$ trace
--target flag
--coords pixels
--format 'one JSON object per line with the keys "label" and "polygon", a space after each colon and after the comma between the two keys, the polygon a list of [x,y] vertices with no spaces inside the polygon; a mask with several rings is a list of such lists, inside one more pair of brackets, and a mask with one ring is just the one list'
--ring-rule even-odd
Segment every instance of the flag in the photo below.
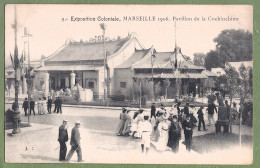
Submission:
{"label": "flag", "polygon": [[21,66],[22,69],[23,67],[24,59],[24,55],[22,53],[21,59],[20,57],[19,63]]}
{"label": "flag", "polygon": [[11,54],[10,52],[10,58],[12,63],[13,69],[14,67],[14,62]]}

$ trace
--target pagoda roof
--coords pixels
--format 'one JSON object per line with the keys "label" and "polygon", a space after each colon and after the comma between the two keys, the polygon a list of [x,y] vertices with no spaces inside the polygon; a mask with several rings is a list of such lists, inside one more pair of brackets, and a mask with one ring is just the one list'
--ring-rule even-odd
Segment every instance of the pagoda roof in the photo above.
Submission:
{"label": "pagoda roof", "polygon": [[[179,78],[184,79],[199,79],[197,78],[203,79],[207,78],[207,76],[200,73],[182,73],[178,75],[177,75],[173,73],[162,73],[160,74],[154,74],[153,77],[154,78],[171,79]],[[135,74],[134,77],[139,78],[150,78],[153,76],[149,73],[150,74],[144,73],[137,73],[139,74]]]}
{"label": "pagoda roof", "polygon": [[[167,69],[173,69],[172,63],[173,65],[173,60],[171,60],[174,54],[174,52],[154,52],[153,54],[156,56],[154,60],[153,68],[157,68],[162,69],[160,68]],[[194,65],[191,61],[186,58],[188,57],[182,54],[180,52],[177,56],[178,68],[183,69],[202,69],[200,70],[206,69],[203,67]],[[149,53],[142,59],[133,65],[133,68],[138,69],[148,69],[152,68],[151,59],[151,57],[152,53]]]}
{"label": "pagoda roof", "polygon": [[149,49],[137,50],[137,48],[130,58],[125,61],[123,62],[125,63],[123,63],[117,67],[115,68],[122,69],[127,68],[131,68],[134,63],[140,60],[144,57],[150,52],[151,52],[152,48]]}
{"label": "pagoda roof", "polygon": [[[46,60],[43,60],[49,62],[54,61],[74,61],[95,60],[103,60],[104,58],[103,46],[103,42],[70,42],[62,48],[50,56],[44,59]],[[133,38],[129,37],[125,38],[113,41],[107,41],[105,42],[105,46],[106,52],[109,56],[114,54],[130,42]]]}

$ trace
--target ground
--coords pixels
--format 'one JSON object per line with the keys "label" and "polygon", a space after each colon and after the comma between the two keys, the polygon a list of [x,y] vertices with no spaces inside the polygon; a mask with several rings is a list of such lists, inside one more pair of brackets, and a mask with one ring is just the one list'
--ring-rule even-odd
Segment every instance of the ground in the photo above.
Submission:
{"label": "ground", "polygon": [[[208,130],[199,132],[196,127],[194,131],[192,151],[190,153],[185,150],[183,135],[180,144],[180,153],[174,154],[170,151],[158,152],[152,144],[148,156],[141,154],[140,141],[130,137],[116,136],[116,132],[119,122],[120,108],[111,108],[107,109],[95,108],[84,108],[81,106],[69,107],[63,107],[63,114],[58,114],[38,115],[30,117],[31,127],[27,127],[21,128],[21,133],[16,135],[10,134],[12,130],[6,130],[5,143],[5,158],[7,162],[23,162],[46,163],[59,163],[58,159],[59,151],[59,144],[57,140],[58,134],[58,128],[61,124],[63,119],[68,120],[69,132],[70,137],[70,131],[74,126],[75,121],[80,120],[82,124],[80,129],[81,137],[81,143],[83,154],[83,160],[87,163],[173,163],[177,164],[184,163],[195,163],[199,164],[208,163],[230,163],[243,164],[252,162],[252,128],[245,126],[242,127],[242,147],[240,148],[238,144],[238,126],[233,126],[233,134],[225,134],[223,133],[215,134],[215,126],[207,126]],[[24,114],[20,106],[22,123],[28,123],[28,118]],[[76,163],[77,157],[76,152],[70,161]],[[6,109],[10,108],[10,104],[6,104]],[[67,142],[68,152],[71,146]]]}

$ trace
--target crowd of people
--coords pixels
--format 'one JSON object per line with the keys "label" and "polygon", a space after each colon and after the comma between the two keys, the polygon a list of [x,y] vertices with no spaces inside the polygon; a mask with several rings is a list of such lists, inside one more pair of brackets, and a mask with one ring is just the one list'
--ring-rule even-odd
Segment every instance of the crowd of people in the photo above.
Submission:
{"label": "crowd of people", "polygon": [[[192,138],[193,132],[195,128],[199,131],[207,131],[207,130],[204,118],[206,111],[208,118],[208,126],[217,124],[216,123],[214,115],[219,112],[214,102],[209,102],[205,111],[203,105],[196,109],[194,104],[186,103],[183,108],[180,108],[181,102],[175,100],[174,105],[170,109],[166,109],[162,103],[159,108],[155,108],[155,103],[152,104],[151,109],[149,116],[145,114],[143,109],[139,109],[137,112],[131,113],[129,109],[123,108],[119,118],[120,119],[120,123],[118,127],[117,134],[119,136],[131,136],[136,139],[141,139],[141,147],[143,152],[146,150],[148,152],[152,140],[157,150],[162,151],[170,149],[174,152],[178,152],[179,148],[179,142],[183,131],[185,140],[186,150],[190,151],[192,147]],[[219,103],[218,107],[224,106],[226,110],[227,116],[226,121],[232,124],[240,124],[240,114],[235,102],[232,103],[234,107],[230,107],[226,99],[225,103]],[[217,100],[220,102],[222,100]]]}
{"label": "crowd of people", "polygon": [[[197,121],[196,117],[194,116],[195,112],[195,106],[191,104],[187,103],[182,110],[180,107],[181,103],[177,101],[174,106],[170,110],[166,110],[162,103],[157,111],[154,102],[151,107],[151,111],[149,116],[144,114],[144,110],[142,109],[130,115],[130,110],[123,108],[119,116],[120,122],[118,127],[117,136],[131,136],[136,139],[141,139],[141,146],[142,152],[148,153],[150,146],[151,138],[156,145],[156,150],[162,151],[170,149],[175,153],[179,151],[179,142],[181,138],[181,133],[183,129],[184,131],[186,148],[189,152],[191,149],[193,129],[195,128]],[[199,107],[201,108],[197,111],[199,121],[198,132],[203,124],[203,130],[207,131],[205,124],[204,118],[204,114],[202,111],[203,107]]]}
{"label": "crowd of people", "polygon": [[[49,96],[47,101],[46,97],[40,97],[36,103],[32,97],[30,100],[30,104],[26,97],[24,101],[23,102],[22,107],[24,111],[25,115],[25,116],[32,115],[32,111],[34,116],[35,116],[35,106],[37,109],[38,115],[52,114],[52,107],[54,103],[54,109],[53,113],[58,113],[62,114],[62,101],[60,97],[56,97],[54,101]],[[14,102],[13,105],[12,109],[14,110]],[[30,105],[30,108],[29,106]]]}

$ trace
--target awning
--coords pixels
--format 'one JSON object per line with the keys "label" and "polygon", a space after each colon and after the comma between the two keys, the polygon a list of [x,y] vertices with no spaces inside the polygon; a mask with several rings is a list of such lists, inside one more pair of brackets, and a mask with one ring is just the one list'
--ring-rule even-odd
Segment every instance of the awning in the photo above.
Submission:
{"label": "awning", "polygon": [[92,70],[96,70],[102,66],[85,65],[64,65],[62,66],[44,66],[34,70],[37,71],[77,71]]}
{"label": "awning", "polygon": [[[163,73],[161,74],[155,74],[154,73],[153,78],[171,79],[177,79],[175,78],[187,79],[199,79],[197,78],[204,79],[208,77],[204,75],[199,73],[187,73],[178,75],[178,76],[172,73]],[[152,74],[145,74],[141,73],[143,74],[136,74],[132,77],[139,78],[152,78]]]}

